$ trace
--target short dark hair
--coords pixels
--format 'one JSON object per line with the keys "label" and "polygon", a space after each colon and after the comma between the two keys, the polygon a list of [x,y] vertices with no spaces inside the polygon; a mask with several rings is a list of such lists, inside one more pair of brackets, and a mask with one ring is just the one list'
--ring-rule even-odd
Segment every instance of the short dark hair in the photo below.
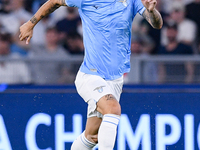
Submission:
{"label": "short dark hair", "polygon": [[81,39],[82,41],[82,38],[80,34],[76,32],[70,32],[67,34],[67,38],[74,39]]}
{"label": "short dark hair", "polygon": [[11,35],[8,33],[0,33],[0,41],[9,42],[10,44],[12,40],[11,39]]}
{"label": "short dark hair", "polygon": [[166,26],[167,29],[173,29],[177,30],[178,28],[176,23],[167,23]]}
{"label": "short dark hair", "polygon": [[58,32],[57,28],[55,27],[49,27],[46,29],[46,33],[50,31],[54,31]]}

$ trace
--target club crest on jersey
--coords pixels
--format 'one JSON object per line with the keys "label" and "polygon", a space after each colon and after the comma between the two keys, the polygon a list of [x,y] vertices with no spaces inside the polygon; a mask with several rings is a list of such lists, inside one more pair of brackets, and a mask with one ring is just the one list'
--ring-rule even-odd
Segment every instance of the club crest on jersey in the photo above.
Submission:
{"label": "club crest on jersey", "polygon": [[103,91],[103,87],[104,87],[106,86],[102,86],[95,88],[94,91],[96,90],[100,93],[104,92]]}
{"label": "club crest on jersey", "polygon": [[121,2],[126,8],[127,6],[127,0],[121,0],[118,2]]}

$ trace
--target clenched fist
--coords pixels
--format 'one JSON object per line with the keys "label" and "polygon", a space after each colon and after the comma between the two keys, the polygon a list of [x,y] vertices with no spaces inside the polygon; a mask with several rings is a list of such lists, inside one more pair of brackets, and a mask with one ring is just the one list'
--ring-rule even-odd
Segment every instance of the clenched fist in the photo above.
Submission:
{"label": "clenched fist", "polygon": [[19,37],[21,41],[26,40],[26,44],[29,44],[31,37],[32,39],[33,33],[33,27],[34,27],[32,23],[29,21],[27,22],[20,27],[20,33]]}
{"label": "clenched fist", "polygon": [[146,9],[150,12],[152,12],[154,10],[157,3],[157,0],[141,0]]}

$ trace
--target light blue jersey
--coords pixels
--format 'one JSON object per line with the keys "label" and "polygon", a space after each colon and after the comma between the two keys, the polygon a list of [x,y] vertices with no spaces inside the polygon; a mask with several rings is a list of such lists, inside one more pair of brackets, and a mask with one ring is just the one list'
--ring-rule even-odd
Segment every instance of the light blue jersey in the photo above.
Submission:
{"label": "light blue jersey", "polygon": [[120,77],[125,73],[130,71],[130,58],[131,50],[130,52],[131,36],[131,32],[132,22],[136,14],[138,13],[142,14],[144,12],[145,8],[140,0],[66,0],[66,5],[74,7],[78,7],[80,16],[82,20],[83,32],[83,38],[85,49],[85,55],[84,60],[81,66],[80,71],[86,73],[100,76],[106,80],[112,80],[116,79]]}

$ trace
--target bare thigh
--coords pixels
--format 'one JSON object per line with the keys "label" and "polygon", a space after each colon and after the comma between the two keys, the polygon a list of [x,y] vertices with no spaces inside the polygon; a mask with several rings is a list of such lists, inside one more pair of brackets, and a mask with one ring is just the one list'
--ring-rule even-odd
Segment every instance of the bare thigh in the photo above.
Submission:
{"label": "bare thigh", "polygon": [[[107,114],[112,114],[121,115],[121,108],[119,103],[112,94],[108,94],[104,96],[97,102],[97,111],[98,111],[104,115]],[[90,117],[92,118],[88,118],[87,120],[85,132],[85,137],[90,141],[96,143],[98,143],[98,131],[102,121],[102,119],[97,117]]]}
{"label": "bare thigh", "polygon": [[116,99],[112,94],[108,94],[104,96],[97,102],[97,111],[104,115],[106,114],[110,114],[121,115],[121,107],[119,103]]}

